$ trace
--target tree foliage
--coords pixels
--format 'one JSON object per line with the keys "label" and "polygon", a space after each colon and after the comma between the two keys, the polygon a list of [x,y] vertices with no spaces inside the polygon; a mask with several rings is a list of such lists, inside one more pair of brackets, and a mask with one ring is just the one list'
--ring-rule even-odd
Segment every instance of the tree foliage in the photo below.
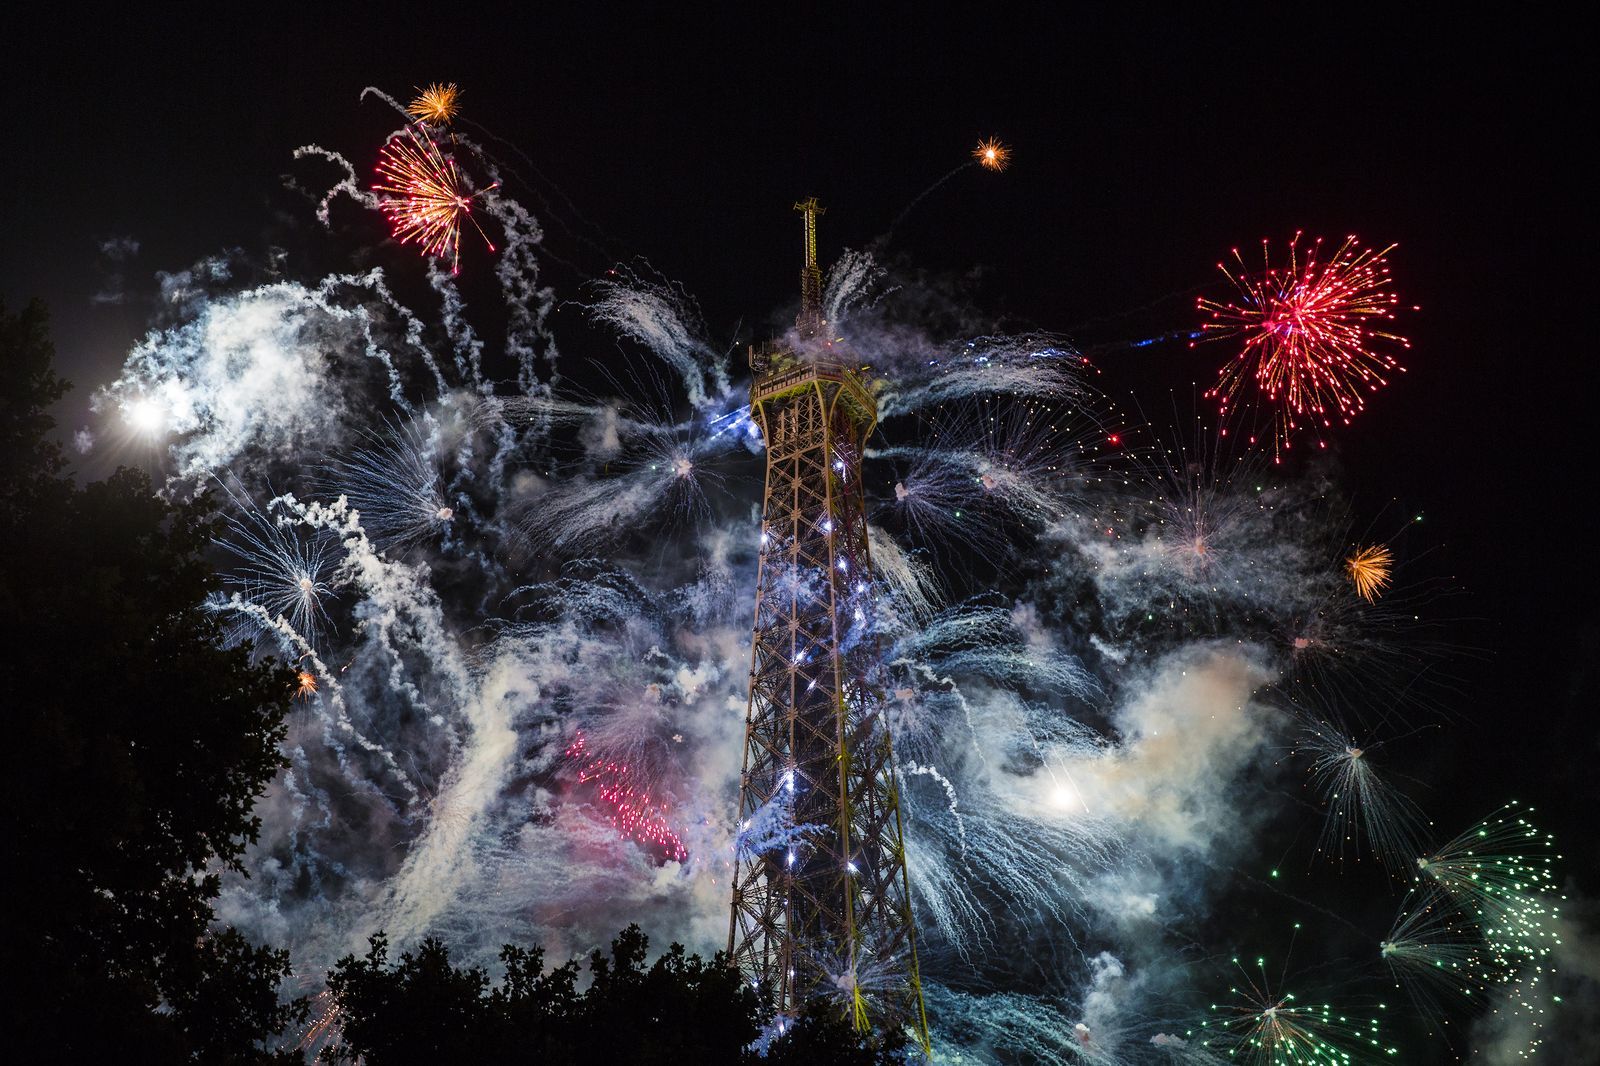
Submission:
{"label": "tree foliage", "polygon": [[235,932],[212,929],[221,873],[236,869],[258,829],[253,802],[283,764],[280,748],[293,674],[277,665],[253,664],[244,649],[226,649],[202,601],[218,582],[202,555],[217,529],[197,505],[174,506],[156,496],[146,476],[126,469],[82,489],[67,478],[48,409],[69,387],[52,372],[46,313],[36,302],[17,316],[0,309],[0,640],[10,660],[2,683],[15,751],[3,780],[4,857],[11,876],[3,943],[23,987],[5,999],[13,1053],[26,1061],[264,1061],[262,1044],[304,1009],[280,1002],[276,986],[288,970],[287,953],[252,946]]}
{"label": "tree foliage", "polygon": [[483,968],[453,966],[446,945],[432,938],[391,962],[389,941],[381,932],[371,938],[366,956],[341,958],[328,978],[340,1016],[341,1037],[320,1056],[327,1062],[363,1062],[370,1066],[406,1066],[443,1061],[536,1062],[546,1066],[574,1066],[608,1060],[638,1064],[831,1064],[873,1066],[901,1061],[904,1040],[898,1033],[878,1042],[855,1032],[841,1013],[825,1008],[803,1017],[766,1046],[765,1056],[757,1049],[773,1018],[770,1006],[720,954],[708,962],[675,944],[647,968],[648,939],[632,925],[613,940],[609,957],[596,950],[588,957],[588,985],[581,990],[579,963],[571,961],[546,971],[543,950],[506,945],[499,954],[505,977],[496,985]]}

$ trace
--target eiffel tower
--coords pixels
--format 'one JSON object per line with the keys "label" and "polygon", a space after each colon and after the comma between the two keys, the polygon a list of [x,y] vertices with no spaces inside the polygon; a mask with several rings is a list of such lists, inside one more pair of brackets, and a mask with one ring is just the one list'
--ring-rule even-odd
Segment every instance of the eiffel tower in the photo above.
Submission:
{"label": "eiffel tower", "polygon": [[782,1014],[794,1015],[808,999],[822,998],[840,1004],[860,1031],[906,1027],[926,1050],[928,1037],[909,894],[902,821],[873,622],[874,589],[861,470],[864,442],[877,421],[876,402],[858,373],[860,365],[838,338],[829,338],[822,308],[822,279],[816,256],[816,220],[823,210],[812,197],[794,206],[805,218],[801,309],[791,338],[751,348],[751,414],[764,436],[767,462],[740,804],[740,843],[735,865],[729,947],[732,959],[752,981],[768,985]]}

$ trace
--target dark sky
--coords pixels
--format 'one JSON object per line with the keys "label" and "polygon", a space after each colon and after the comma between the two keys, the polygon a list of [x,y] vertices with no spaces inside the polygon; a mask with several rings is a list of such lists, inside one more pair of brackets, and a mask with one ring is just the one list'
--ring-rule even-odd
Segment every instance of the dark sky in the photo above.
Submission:
{"label": "dark sky", "polygon": [[[317,142],[369,166],[394,116],[357,93],[371,83],[400,96],[435,78],[462,83],[466,115],[520,149],[569,201],[552,211],[593,245],[552,226],[550,248],[588,272],[639,254],[688,287],[722,337],[793,299],[797,234],[789,203],[812,192],[830,206],[821,231],[824,257],[869,241],[985,134],[1015,146],[1016,166],[1002,177],[968,169],[927,199],[896,233],[897,249],[926,268],[958,274],[982,266],[976,298],[986,309],[1093,345],[1193,324],[1192,294],[1230,247],[1306,232],[1401,245],[1392,258],[1403,295],[1423,309],[1408,322],[1410,371],[1340,439],[1357,518],[1424,513],[1406,548],[1438,545],[1428,564],[1466,589],[1447,609],[1464,619],[1456,638],[1487,653],[1462,662],[1452,726],[1414,755],[1443,807],[1479,816],[1513,794],[1545,807],[1591,893],[1600,890],[1591,813],[1600,802],[1595,581],[1600,536],[1593,510],[1594,335],[1592,171],[1582,161],[1595,130],[1591,68],[1571,25],[1451,14],[1416,21],[1322,5],[1315,29],[1282,22],[1284,9],[1190,18],[1088,14],[935,17],[933,5],[888,6],[871,15],[794,5],[767,17],[631,12],[595,3],[578,15],[499,18],[493,8],[440,5],[409,18],[389,4],[220,24],[214,7],[109,22],[43,4],[0,47],[8,89],[1,295],[12,308],[36,294],[51,304],[61,364],[78,383],[62,422],[83,425],[88,392],[111,376],[144,325],[152,276],[229,246],[256,251],[310,214],[282,185],[295,146]],[[1217,361],[1171,345],[1105,356],[1106,387],[1161,412]],[[133,260],[112,265],[98,246],[123,236],[140,242]],[[93,303],[121,275],[127,303]],[[553,265],[550,279],[571,294],[581,277]]]}

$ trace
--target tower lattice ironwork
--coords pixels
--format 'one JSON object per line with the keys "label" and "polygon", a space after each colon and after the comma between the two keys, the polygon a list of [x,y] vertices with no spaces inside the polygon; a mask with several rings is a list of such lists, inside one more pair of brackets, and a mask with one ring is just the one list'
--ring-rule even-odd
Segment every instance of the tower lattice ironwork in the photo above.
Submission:
{"label": "tower lattice ironwork", "polygon": [[734,876],[729,948],[733,960],[751,979],[767,983],[781,1012],[794,1013],[807,999],[823,996],[845,1005],[858,1029],[908,1026],[925,1048],[928,1040],[909,893],[902,820],[873,621],[873,581],[861,471],[862,451],[877,416],[874,398],[858,374],[859,363],[823,331],[822,280],[816,257],[817,201],[813,198],[794,206],[805,215],[805,261],[795,340],[752,348],[751,415],[763,431],[767,462],[740,807],[740,841]]}

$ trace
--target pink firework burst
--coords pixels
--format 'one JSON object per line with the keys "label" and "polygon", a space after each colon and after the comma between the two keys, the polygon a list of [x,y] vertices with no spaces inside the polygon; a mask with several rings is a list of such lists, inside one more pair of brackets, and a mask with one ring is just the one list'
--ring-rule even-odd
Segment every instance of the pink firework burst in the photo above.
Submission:
{"label": "pink firework burst", "polygon": [[376,169],[380,180],[373,189],[380,194],[379,206],[390,222],[392,235],[402,243],[418,243],[425,254],[451,260],[453,273],[459,273],[459,250],[461,223],[466,219],[476,229],[492,252],[495,247],[470,213],[473,200],[498,186],[498,182],[480,190],[469,192],[454,159],[445,155],[426,132],[413,126],[389,141],[381,151]]}
{"label": "pink firework burst", "polygon": [[1393,351],[1411,347],[1408,340],[1390,330],[1400,298],[1392,291],[1387,255],[1396,245],[1377,250],[1361,247],[1356,237],[1347,237],[1330,259],[1321,259],[1321,238],[1302,250],[1298,232],[1289,245],[1286,265],[1273,267],[1266,240],[1262,244],[1262,270],[1253,273],[1235,248],[1235,266],[1217,264],[1238,292],[1238,299],[1221,302],[1201,297],[1197,306],[1211,317],[1202,325],[1203,340],[1243,338],[1242,349],[1221,368],[1217,382],[1205,395],[1218,401],[1223,417],[1253,402],[1272,408],[1274,452],[1278,460],[1301,431],[1308,431],[1326,448],[1323,432],[1338,422],[1346,425],[1365,408],[1366,396],[1387,385],[1392,372],[1405,372]]}
{"label": "pink firework burst", "polygon": [[612,822],[623,835],[645,844],[660,848],[667,857],[682,862],[687,856],[687,850],[666,819],[666,806],[653,798],[648,789],[636,781],[637,776],[627,763],[597,755],[588,748],[586,739],[580,731],[566,750],[564,755],[579,766],[578,777],[580,783],[597,782],[598,798],[610,809]]}

